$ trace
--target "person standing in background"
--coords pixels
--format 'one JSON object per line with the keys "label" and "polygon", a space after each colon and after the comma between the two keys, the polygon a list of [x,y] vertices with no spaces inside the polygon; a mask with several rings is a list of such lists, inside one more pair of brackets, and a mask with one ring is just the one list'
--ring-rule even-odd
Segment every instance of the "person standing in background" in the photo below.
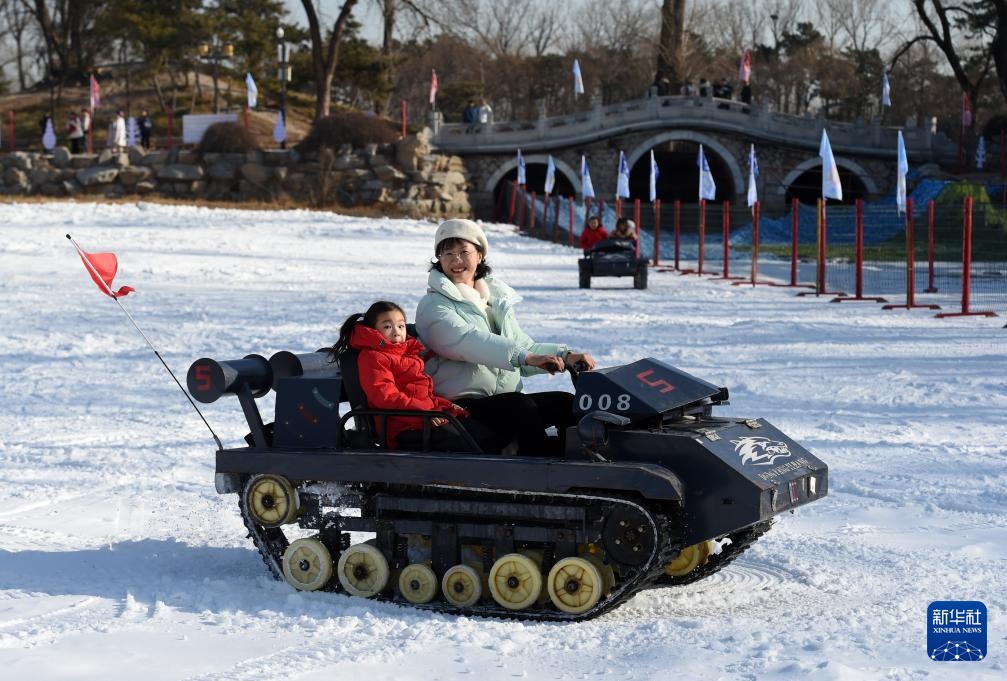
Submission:
{"label": "person standing in background", "polygon": [[67,133],[70,145],[70,152],[77,155],[83,151],[84,133],[83,123],[75,111],[70,111],[67,127]]}
{"label": "person standing in background", "polygon": [[126,125],[123,111],[119,110],[109,126],[108,131],[107,147],[114,152],[125,150],[127,146]]}
{"label": "person standing in background", "polygon": [[141,145],[145,150],[149,148],[153,124],[147,109],[142,109],[140,117],[137,122],[139,128]]}

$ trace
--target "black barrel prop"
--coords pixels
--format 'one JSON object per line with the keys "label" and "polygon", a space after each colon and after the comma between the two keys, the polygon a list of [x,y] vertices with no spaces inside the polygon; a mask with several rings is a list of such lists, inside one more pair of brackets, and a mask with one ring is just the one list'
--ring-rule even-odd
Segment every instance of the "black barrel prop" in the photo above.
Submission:
{"label": "black barrel prop", "polygon": [[328,348],[324,348],[315,352],[298,354],[287,351],[281,351],[274,354],[268,359],[272,371],[274,388],[278,386],[281,379],[293,377],[328,378],[335,378],[340,376],[339,364],[333,361]]}
{"label": "black barrel prop", "polygon": [[260,397],[268,393],[273,384],[273,372],[269,360],[257,354],[250,354],[239,360],[220,361],[209,358],[201,358],[192,363],[187,374],[187,387],[193,398],[203,403],[213,403],[225,394],[237,394],[244,386],[248,387],[253,397]]}

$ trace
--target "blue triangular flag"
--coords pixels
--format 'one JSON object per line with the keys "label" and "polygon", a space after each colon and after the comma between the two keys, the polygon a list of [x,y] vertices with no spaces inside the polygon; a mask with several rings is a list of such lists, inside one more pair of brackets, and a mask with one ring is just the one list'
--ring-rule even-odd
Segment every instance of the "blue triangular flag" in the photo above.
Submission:
{"label": "blue triangular flag", "polygon": [[656,200],[657,196],[656,186],[658,178],[660,177],[660,172],[655,160],[654,151],[650,150],[650,165],[649,188],[649,199],[652,203]]}
{"label": "blue triangular flag", "polygon": [[843,196],[839,173],[826,130],[823,129],[819,153],[822,160],[822,197],[842,200]]}
{"label": "blue triangular flag", "polygon": [[555,185],[555,164],[552,156],[550,154],[548,157],[544,190],[546,194],[551,194]]}
{"label": "blue triangular flag", "polygon": [[749,179],[747,197],[747,205],[751,208],[758,200],[756,180],[759,174],[758,164],[754,148],[754,143],[750,147]]}
{"label": "blue triangular flag", "polygon": [[699,200],[715,200],[716,196],[716,185],[703,150],[703,146],[699,144],[699,152],[697,162],[699,169]]}
{"label": "blue triangular flag", "polygon": [[908,164],[903,135],[901,130],[899,130],[897,140],[898,144],[897,157],[897,192],[896,197],[898,212],[903,214],[906,210],[907,204],[907,191],[906,178],[908,171]]}
{"label": "blue triangular flag", "polygon": [[522,186],[527,184],[526,171],[526,164],[520,149],[517,150],[517,183]]}
{"label": "blue triangular flag", "polygon": [[588,163],[585,155],[582,155],[581,171],[582,193],[582,198],[594,198],[595,195],[589,171]]}
{"label": "blue triangular flag", "polygon": [[579,60],[575,59],[573,64],[574,90],[575,94],[584,94],[585,90],[579,62]]}
{"label": "blue triangular flag", "polygon": [[616,195],[619,198],[630,198],[629,181],[629,168],[623,151],[620,151],[619,160],[619,168]]}

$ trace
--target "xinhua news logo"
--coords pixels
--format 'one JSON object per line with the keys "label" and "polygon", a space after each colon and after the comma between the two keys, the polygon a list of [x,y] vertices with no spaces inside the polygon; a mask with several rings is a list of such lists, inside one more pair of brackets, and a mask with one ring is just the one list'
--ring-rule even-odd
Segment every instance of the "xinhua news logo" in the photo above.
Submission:
{"label": "xinhua news logo", "polygon": [[928,606],[927,617],[927,635],[928,655],[931,660],[939,662],[973,662],[983,660],[987,654],[987,607],[980,601],[935,601]]}

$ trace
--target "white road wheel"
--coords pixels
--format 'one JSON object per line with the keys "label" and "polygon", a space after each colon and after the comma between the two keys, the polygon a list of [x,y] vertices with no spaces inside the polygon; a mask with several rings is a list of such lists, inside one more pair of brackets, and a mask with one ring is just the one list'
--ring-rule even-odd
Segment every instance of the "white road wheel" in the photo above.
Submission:
{"label": "white road wheel", "polygon": [[467,565],[459,564],[448,569],[445,573],[441,583],[444,596],[449,603],[457,607],[470,607],[479,601],[482,595],[482,579],[475,569]]}
{"label": "white road wheel", "polygon": [[290,481],[280,475],[265,474],[256,476],[249,480],[244,491],[244,500],[246,507],[253,518],[264,527],[271,528],[290,523],[296,519],[299,503],[297,493]]}
{"label": "white road wheel", "polygon": [[499,605],[512,610],[519,610],[527,608],[537,600],[542,588],[542,575],[536,563],[530,558],[521,554],[514,553],[504,555],[495,562],[490,571],[488,578],[490,591],[494,599]]}
{"label": "white road wheel", "polygon": [[367,544],[357,544],[348,548],[341,554],[336,571],[339,582],[344,589],[353,596],[370,597],[378,594],[387,586],[389,575],[389,569],[387,561],[381,551],[374,546]]}
{"label": "white road wheel", "polygon": [[602,578],[602,594],[607,597],[611,592],[615,583],[615,575],[613,567],[609,564],[605,564],[603,559],[600,556],[587,552],[579,554],[579,557],[588,561],[597,569]]}
{"label": "white road wheel", "polygon": [[597,568],[588,560],[576,557],[568,557],[557,562],[550,571],[546,581],[546,588],[553,603],[559,610],[571,614],[581,614],[591,609],[599,602],[604,586],[602,577]]}
{"label": "white road wheel", "polygon": [[684,548],[679,553],[672,561],[665,566],[665,572],[668,576],[675,577],[685,576],[691,572],[708,558],[709,554],[709,543],[705,541]]}
{"label": "white road wheel", "polygon": [[333,564],[330,552],[321,541],[316,538],[302,538],[291,543],[283,554],[282,565],[283,572],[287,582],[296,589],[304,591],[313,591],[324,587],[332,577],[333,569]]}
{"label": "white road wheel", "polygon": [[399,590],[405,600],[415,604],[429,603],[436,595],[438,590],[438,581],[436,575],[428,565],[421,563],[413,563],[402,569],[399,575],[398,582]]}

